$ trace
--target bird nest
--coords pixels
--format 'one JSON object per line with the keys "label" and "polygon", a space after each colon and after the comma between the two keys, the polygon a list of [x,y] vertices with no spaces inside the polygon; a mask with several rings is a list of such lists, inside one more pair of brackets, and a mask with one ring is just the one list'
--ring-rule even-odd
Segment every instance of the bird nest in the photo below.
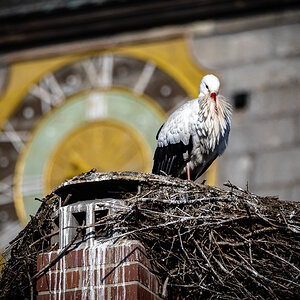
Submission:
{"label": "bird nest", "polygon": [[[81,185],[81,191],[85,189],[84,183],[106,181],[106,191],[112,183],[115,187],[122,184],[121,203],[116,211],[97,222],[106,226],[97,226],[101,232],[95,233],[106,237],[105,232],[114,232],[108,239],[116,241],[124,238],[138,240],[146,247],[149,258],[158,271],[162,284],[161,295],[170,299],[207,299],[211,298],[232,299],[264,299],[297,298],[300,290],[300,218],[299,213],[300,203],[281,201],[273,197],[260,197],[227,182],[227,190],[220,189],[170,177],[139,173],[95,173],[93,171],[76,177],[60,186],[61,187],[43,199],[41,207],[25,228],[10,244],[10,258],[2,271],[0,286],[2,293],[2,299],[33,298],[35,294],[35,280],[43,274],[36,274],[36,254],[54,249],[49,240],[53,237],[52,219],[53,213],[58,207],[59,199],[69,186]],[[136,191],[132,183],[136,183],[139,187]],[[124,190],[127,182],[131,188]],[[79,226],[78,231],[83,230],[85,226]]]}

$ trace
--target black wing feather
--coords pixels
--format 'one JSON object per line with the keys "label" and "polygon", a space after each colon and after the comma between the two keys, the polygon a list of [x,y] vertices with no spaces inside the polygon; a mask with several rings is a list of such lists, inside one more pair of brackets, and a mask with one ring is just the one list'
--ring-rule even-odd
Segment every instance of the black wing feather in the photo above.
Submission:
{"label": "black wing feather", "polygon": [[159,129],[156,135],[156,140],[158,140],[158,137],[161,130],[165,123],[163,123]]}
{"label": "black wing feather", "polygon": [[190,137],[189,144],[185,146],[182,142],[175,144],[170,144],[166,146],[162,147],[157,147],[154,156],[154,163],[152,171],[153,174],[162,174],[161,170],[162,171],[167,174],[173,176],[178,177],[181,173],[186,164],[182,155],[187,152],[190,154],[193,146],[192,137]]}
{"label": "black wing feather", "polygon": [[192,172],[191,177],[192,180],[195,180],[203,174],[210,166],[213,162],[218,156],[218,155],[217,151],[214,151],[213,153],[209,155],[205,155],[201,164],[201,165],[198,166],[194,172]]}

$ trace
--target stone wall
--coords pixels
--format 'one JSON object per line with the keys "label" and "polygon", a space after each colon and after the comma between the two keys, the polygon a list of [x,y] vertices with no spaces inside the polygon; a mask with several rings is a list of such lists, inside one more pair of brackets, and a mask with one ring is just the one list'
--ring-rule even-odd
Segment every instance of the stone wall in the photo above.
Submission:
{"label": "stone wall", "polygon": [[210,32],[196,31],[191,39],[190,43],[192,52],[197,62],[203,67],[219,75],[222,81],[221,93],[230,99],[236,108],[233,117],[232,129],[228,148],[223,157],[218,160],[219,169],[218,180],[219,185],[228,180],[244,188],[248,182],[250,191],[264,195],[279,195],[280,199],[300,200],[300,84],[300,34],[300,11],[291,11],[279,14],[260,16],[222,21],[217,21],[210,25]]}

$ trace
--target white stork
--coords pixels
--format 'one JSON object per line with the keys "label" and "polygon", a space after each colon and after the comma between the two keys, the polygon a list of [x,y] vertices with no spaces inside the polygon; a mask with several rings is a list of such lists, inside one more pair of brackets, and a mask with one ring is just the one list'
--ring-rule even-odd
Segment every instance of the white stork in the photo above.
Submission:
{"label": "white stork", "polygon": [[210,74],[203,77],[200,84],[198,98],[187,102],[170,115],[168,119],[161,127],[158,132],[156,137],[158,144],[154,156],[154,163],[152,172],[155,174],[165,173],[177,177],[195,180],[205,172],[215,159],[223,153],[227,145],[231,122],[231,106],[222,95],[219,95],[220,82],[216,76]]}

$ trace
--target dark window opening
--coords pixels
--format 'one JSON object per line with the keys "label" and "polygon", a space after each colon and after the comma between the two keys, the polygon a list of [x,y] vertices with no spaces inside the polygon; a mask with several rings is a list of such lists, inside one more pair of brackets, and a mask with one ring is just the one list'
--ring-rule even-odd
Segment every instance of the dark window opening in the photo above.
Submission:
{"label": "dark window opening", "polygon": [[[108,234],[107,226],[106,222],[104,222],[97,225],[95,225],[95,229],[96,237],[106,237],[110,234]],[[99,222],[103,218],[107,216],[109,212],[109,210],[108,209],[105,209],[101,210],[95,211],[95,223]]]}
{"label": "dark window opening", "polygon": [[235,93],[232,98],[233,98],[233,103],[235,110],[245,110],[248,105],[249,93],[247,92],[237,92],[239,93]]}
{"label": "dark window opening", "polygon": [[[74,226],[82,226],[86,225],[86,212],[76,212],[78,213],[73,213],[73,215],[76,221],[76,225]],[[84,237],[86,233],[86,229],[82,229],[81,232],[80,237]]]}
{"label": "dark window opening", "polygon": [[[56,194],[60,196],[63,200],[67,198],[68,194],[72,194],[72,197],[68,200],[68,205],[80,201],[84,201],[87,199],[91,200],[107,198],[122,199],[125,193],[136,193],[138,186],[140,183],[134,180],[129,180],[125,179],[115,180],[111,179],[106,181],[86,182],[75,185],[67,185],[60,188],[56,190]],[[88,195],[86,194],[88,190]]]}

